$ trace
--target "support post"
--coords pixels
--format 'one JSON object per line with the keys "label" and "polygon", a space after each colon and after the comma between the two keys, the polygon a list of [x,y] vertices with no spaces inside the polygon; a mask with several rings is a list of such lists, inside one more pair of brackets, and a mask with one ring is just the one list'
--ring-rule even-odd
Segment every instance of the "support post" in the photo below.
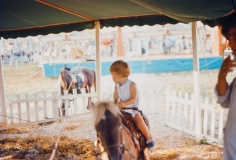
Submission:
{"label": "support post", "polygon": [[124,58],[125,56],[124,48],[123,44],[122,31],[121,27],[118,26],[117,29],[117,55],[115,56]]}
{"label": "support post", "polygon": [[192,22],[192,34],[193,58],[193,73],[194,85],[194,89],[195,111],[195,123],[196,141],[198,142],[200,141],[202,137],[201,126],[201,114],[200,97],[200,91],[199,74],[200,71],[199,66],[199,57],[197,53],[197,33],[196,29],[197,25],[196,22]]}
{"label": "support post", "polygon": [[[6,106],[5,96],[4,83],[3,71],[2,66],[2,59],[0,56],[0,100],[2,119],[4,124],[7,124],[7,119],[6,115],[7,117]],[[5,53],[4,52],[2,37],[0,40],[0,55]]]}
{"label": "support post", "polygon": [[95,26],[96,34],[95,32],[96,38],[96,87],[97,97],[100,101],[101,99],[101,95],[102,97],[101,92],[101,54],[100,50],[101,46],[100,28],[100,22],[98,21],[95,22]]}

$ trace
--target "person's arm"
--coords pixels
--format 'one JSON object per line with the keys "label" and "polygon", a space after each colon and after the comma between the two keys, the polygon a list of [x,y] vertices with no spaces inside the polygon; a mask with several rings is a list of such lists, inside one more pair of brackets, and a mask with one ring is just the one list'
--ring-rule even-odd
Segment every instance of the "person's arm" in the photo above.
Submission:
{"label": "person's arm", "polygon": [[226,93],[228,88],[228,84],[226,80],[226,78],[220,78],[218,77],[217,87],[217,91],[219,96],[224,96]]}
{"label": "person's arm", "polygon": [[138,91],[135,83],[133,81],[130,86],[130,94],[131,98],[125,101],[119,102],[118,106],[120,107],[118,108],[124,108],[124,107],[135,103],[137,99],[138,93]]}
{"label": "person's arm", "polygon": [[233,61],[230,60],[230,56],[228,56],[223,62],[218,75],[218,80],[215,89],[215,93],[217,97],[217,103],[221,105],[224,108],[229,108],[230,97],[231,91],[233,87],[234,83],[234,80],[229,87],[226,77],[229,72],[232,72],[232,67],[235,67],[235,60]]}
{"label": "person's arm", "polygon": [[217,98],[217,103],[221,105],[221,107],[225,108],[229,108],[231,93],[233,87],[236,79],[235,77],[234,79],[228,87],[226,92],[225,95],[221,96],[219,95],[217,89],[217,84],[215,87],[214,91]]}
{"label": "person's arm", "polygon": [[217,91],[219,96],[224,96],[226,93],[228,88],[228,84],[226,80],[226,77],[228,73],[233,71],[232,68],[233,67],[235,67],[236,65],[235,66],[235,61],[231,61],[230,58],[230,56],[228,56],[223,62],[218,75],[217,87]]}

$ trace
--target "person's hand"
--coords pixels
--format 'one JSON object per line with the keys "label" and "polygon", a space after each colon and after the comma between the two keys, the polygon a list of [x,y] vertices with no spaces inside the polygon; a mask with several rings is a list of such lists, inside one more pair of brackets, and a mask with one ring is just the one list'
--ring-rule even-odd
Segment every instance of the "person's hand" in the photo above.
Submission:
{"label": "person's hand", "polygon": [[228,73],[233,71],[233,69],[231,68],[236,67],[236,60],[231,60],[229,55],[223,62],[219,72],[218,77],[220,79],[226,79],[226,77]]}
{"label": "person's hand", "polygon": [[125,107],[124,103],[123,102],[119,102],[118,105],[119,109],[120,107],[121,109]]}

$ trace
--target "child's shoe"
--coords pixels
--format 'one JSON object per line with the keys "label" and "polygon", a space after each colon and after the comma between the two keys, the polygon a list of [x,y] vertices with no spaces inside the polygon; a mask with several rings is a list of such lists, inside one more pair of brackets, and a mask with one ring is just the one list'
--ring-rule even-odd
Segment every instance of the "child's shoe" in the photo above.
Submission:
{"label": "child's shoe", "polygon": [[151,139],[147,141],[146,144],[147,147],[149,151],[153,151],[154,149],[155,144],[153,140]]}

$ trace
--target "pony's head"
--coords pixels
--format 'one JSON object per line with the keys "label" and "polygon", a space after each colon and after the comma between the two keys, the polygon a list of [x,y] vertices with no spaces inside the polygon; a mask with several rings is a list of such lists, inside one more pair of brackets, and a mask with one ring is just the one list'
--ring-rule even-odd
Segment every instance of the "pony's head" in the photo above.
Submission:
{"label": "pony's head", "polygon": [[116,104],[111,101],[101,101],[96,103],[95,104],[93,109],[94,117],[94,123],[98,138],[96,142],[99,146],[101,150],[101,159],[120,160],[133,159],[135,160],[139,158],[139,150],[135,145],[133,139],[132,134],[122,123],[122,119],[123,117],[121,112],[119,108]]}
{"label": "pony's head", "polygon": [[97,134],[101,148],[102,156],[105,156],[105,159],[108,159],[113,160],[122,159],[122,147],[120,146],[122,143],[122,138],[121,134],[122,130],[121,113],[119,109],[113,102],[105,101],[103,102],[97,102],[94,107],[93,112],[94,110],[94,123]]}

